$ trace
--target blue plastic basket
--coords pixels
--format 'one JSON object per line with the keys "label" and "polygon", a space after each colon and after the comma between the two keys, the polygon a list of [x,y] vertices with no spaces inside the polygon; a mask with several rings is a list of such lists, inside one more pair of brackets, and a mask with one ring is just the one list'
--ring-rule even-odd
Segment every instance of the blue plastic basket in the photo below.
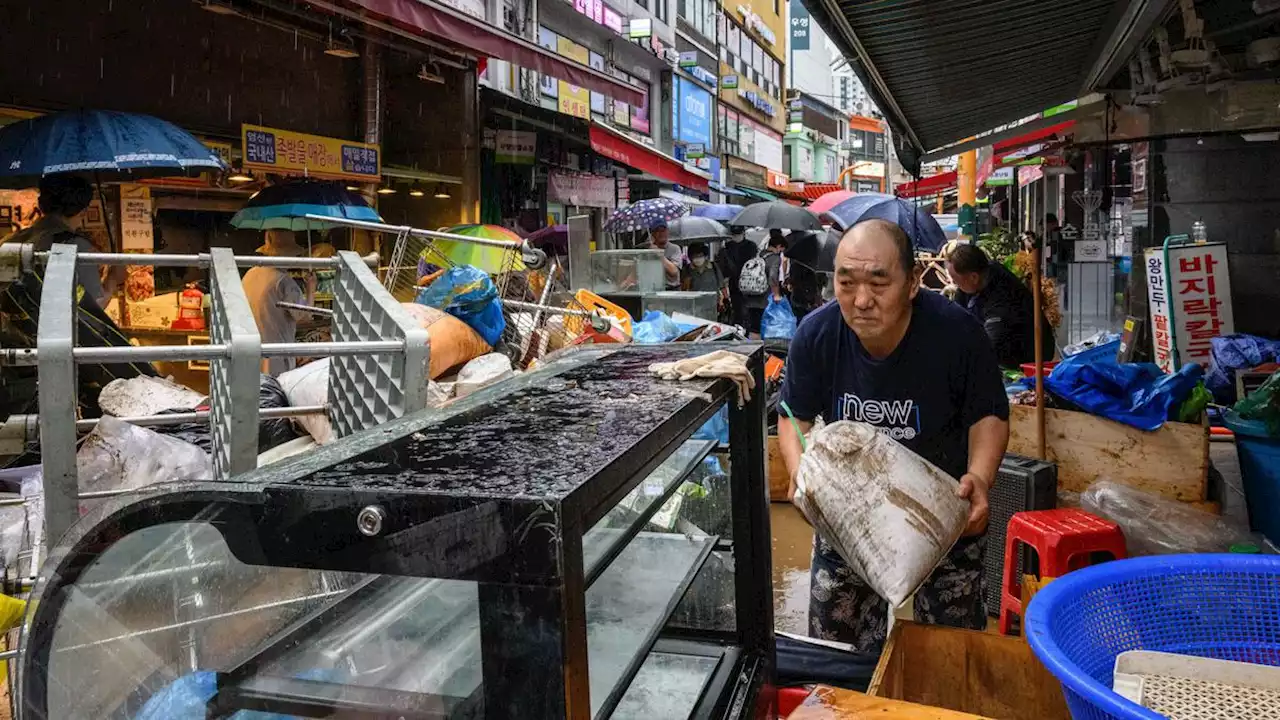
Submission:
{"label": "blue plastic basket", "polygon": [[1025,626],[1031,648],[1049,671],[1061,681],[1069,709],[1075,720],[1100,720],[1114,718],[1159,720],[1163,717],[1123,698],[1111,691],[1115,656],[1128,650],[1152,650],[1280,666],[1280,556],[1224,555],[1155,556],[1110,562],[1076,571],[1053,581],[1035,595],[1027,610]]}

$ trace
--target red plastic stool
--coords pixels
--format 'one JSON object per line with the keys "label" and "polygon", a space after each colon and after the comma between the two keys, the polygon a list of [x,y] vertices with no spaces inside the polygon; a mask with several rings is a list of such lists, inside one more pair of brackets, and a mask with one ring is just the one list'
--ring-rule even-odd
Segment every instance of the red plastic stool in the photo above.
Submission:
{"label": "red plastic stool", "polygon": [[1102,552],[1109,553],[1115,560],[1127,557],[1124,535],[1116,524],[1076,509],[1058,509],[1021,512],[1013,515],[1007,529],[999,628],[1000,634],[1009,634],[1011,617],[1015,614],[1022,616],[1021,578],[1017,576],[1019,543],[1025,543],[1035,549],[1038,555],[1041,577],[1057,578],[1072,570],[1088,565],[1091,553]]}

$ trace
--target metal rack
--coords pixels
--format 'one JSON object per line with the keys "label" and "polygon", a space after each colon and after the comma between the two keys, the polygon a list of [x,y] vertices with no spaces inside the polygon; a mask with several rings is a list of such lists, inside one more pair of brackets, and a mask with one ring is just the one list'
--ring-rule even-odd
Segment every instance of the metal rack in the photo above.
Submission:
{"label": "metal rack", "polygon": [[[77,431],[88,428],[93,421],[77,421],[76,366],[81,363],[168,360],[208,360],[211,368],[208,414],[160,416],[138,419],[149,425],[207,420],[211,427],[215,479],[224,480],[256,468],[258,427],[262,417],[320,412],[316,407],[266,413],[257,406],[261,358],[277,356],[330,356],[328,413],[338,437],[351,434],[426,407],[429,358],[428,335],[381,285],[369,266],[377,263],[376,255],[365,258],[345,251],[332,258],[287,258],[232,255],[231,249],[219,248],[197,255],[79,253],[74,245],[57,244],[47,253],[33,252],[29,246],[8,249],[6,269],[21,268],[8,279],[45,265],[36,349],[0,349],[0,365],[36,365],[39,373],[39,417],[17,416],[5,423],[4,435],[32,440],[31,431],[38,427],[43,476],[46,538],[59,538],[79,516],[79,494],[76,461]],[[211,280],[210,344],[201,346],[75,347],[76,271],[79,266],[127,265],[207,267]],[[324,343],[262,343],[240,279],[239,268],[256,266],[335,271],[337,286],[333,311],[334,341]]]}

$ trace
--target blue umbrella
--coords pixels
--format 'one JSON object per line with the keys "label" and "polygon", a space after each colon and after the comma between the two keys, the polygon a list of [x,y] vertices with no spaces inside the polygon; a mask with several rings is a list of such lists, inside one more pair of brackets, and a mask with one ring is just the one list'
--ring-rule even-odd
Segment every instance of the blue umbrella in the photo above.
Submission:
{"label": "blue umbrella", "polygon": [[910,202],[890,195],[875,193],[861,193],[838,204],[822,215],[823,219],[829,219],[841,232],[866,219],[882,219],[899,224],[911,239],[916,250],[940,251],[948,239],[935,218],[924,209],[916,206]]}
{"label": "blue umbrella", "polygon": [[158,177],[193,176],[206,171],[223,171],[227,167],[215,153],[187,132],[170,123],[150,116],[110,111],[81,110],[58,113],[15,122],[0,129],[0,186],[14,188],[35,186],[42,176],[54,174],[77,174],[93,180],[133,180]]}
{"label": "blue umbrella", "polygon": [[688,213],[688,209],[684,204],[668,198],[657,198],[638,201],[615,212],[604,225],[604,230],[610,232],[622,232],[654,229]]}
{"label": "blue umbrella", "polygon": [[691,212],[692,216],[712,219],[723,223],[727,223],[735,217],[742,210],[742,206],[730,204],[709,204],[694,208]]}
{"label": "blue umbrella", "polygon": [[330,223],[308,219],[306,215],[319,215],[327,217],[383,223],[381,216],[369,206],[363,197],[341,185],[329,182],[296,182],[270,186],[255,194],[231,220],[232,226],[242,229],[257,229],[318,230],[330,227]]}

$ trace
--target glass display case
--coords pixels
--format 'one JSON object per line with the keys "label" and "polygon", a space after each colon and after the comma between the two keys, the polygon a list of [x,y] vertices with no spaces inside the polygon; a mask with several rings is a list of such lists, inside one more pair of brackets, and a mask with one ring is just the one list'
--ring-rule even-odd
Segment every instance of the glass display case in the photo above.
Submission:
{"label": "glass display case", "polygon": [[670,315],[680,313],[708,321],[716,321],[718,316],[718,292],[673,291],[661,292],[644,294],[641,299],[641,316],[650,311],[660,311]]}
{"label": "glass display case", "polygon": [[662,262],[662,251],[656,249],[597,250],[590,254],[592,291],[598,293],[627,292],[645,293],[662,291],[665,287],[665,277]]}
{"label": "glass display case", "polygon": [[[738,408],[736,389],[727,380],[659,381],[648,373],[649,364],[711,351],[706,345],[587,348],[441,409],[422,411],[224,483],[173,483],[107,502],[83,517],[51,554],[33,594],[22,637],[16,707],[24,718],[223,718],[250,710],[306,718],[765,718],[774,704],[770,537],[764,469],[764,403],[760,393]],[[728,446],[691,436],[726,403],[730,406]],[[763,388],[761,348],[744,343],[756,381]]]}

